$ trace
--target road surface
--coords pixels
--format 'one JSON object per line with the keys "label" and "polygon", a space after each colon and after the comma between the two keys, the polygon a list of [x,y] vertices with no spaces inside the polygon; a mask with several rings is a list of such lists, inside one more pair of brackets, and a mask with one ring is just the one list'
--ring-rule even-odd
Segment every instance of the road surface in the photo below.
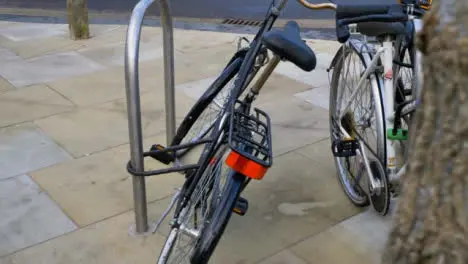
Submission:
{"label": "road surface", "polygon": [[[170,0],[173,14],[176,17],[215,19],[226,18],[260,20],[264,17],[271,0]],[[334,14],[333,11],[323,10],[312,11],[302,7],[296,0],[290,0],[282,15],[283,19],[333,19]],[[66,0],[0,0],[0,8],[27,8],[57,10],[65,10],[66,4]],[[136,0],[88,0],[89,9],[93,11],[115,13],[129,13],[138,1]],[[396,2],[396,0],[336,0],[337,3],[347,3],[359,4],[368,3],[389,3]],[[158,15],[159,11],[156,3],[148,11],[150,15]],[[322,2],[322,0],[311,0],[311,2]]]}

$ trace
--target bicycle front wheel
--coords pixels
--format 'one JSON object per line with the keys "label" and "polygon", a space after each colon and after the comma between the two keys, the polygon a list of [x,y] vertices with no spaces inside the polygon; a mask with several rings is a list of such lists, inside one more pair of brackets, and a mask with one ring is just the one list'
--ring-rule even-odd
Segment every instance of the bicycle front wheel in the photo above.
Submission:
{"label": "bicycle front wheel", "polygon": [[230,150],[227,144],[223,144],[216,150],[214,155],[208,157],[209,163],[204,170],[200,180],[191,184],[195,184],[194,189],[185,207],[181,209],[181,212],[176,220],[177,224],[171,229],[161,253],[158,264],[198,264],[207,263],[215,249],[219,241],[232,214],[232,212],[240,193],[246,177],[233,171],[224,163]]}

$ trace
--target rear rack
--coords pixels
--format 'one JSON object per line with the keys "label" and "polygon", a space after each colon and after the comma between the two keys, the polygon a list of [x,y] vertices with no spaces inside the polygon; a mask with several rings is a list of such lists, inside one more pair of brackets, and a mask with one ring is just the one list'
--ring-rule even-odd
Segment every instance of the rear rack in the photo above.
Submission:
{"label": "rear rack", "polygon": [[257,108],[254,108],[254,113],[250,115],[244,113],[239,109],[246,109],[246,104],[237,100],[235,110],[231,116],[231,120],[229,130],[229,145],[231,149],[245,158],[259,164],[260,165],[267,168],[272,165],[272,145],[270,123],[270,119],[266,113]]}
{"label": "rear rack", "polygon": [[[138,171],[133,168],[131,161],[127,162],[127,171],[134,176],[143,177],[154,176],[158,175],[171,173],[176,172],[180,172],[187,173],[187,171],[195,170],[199,168],[200,164],[179,165],[176,158],[174,156],[174,161],[175,165],[173,167],[155,170],[143,171]],[[169,155],[173,156],[176,151],[183,150],[188,150],[194,147],[199,145],[213,142],[213,139],[205,139],[185,144],[175,146],[171,146],[163,149],[153,150],[143,152],[143,157],[154,157],[159,155],[163,153]]]}

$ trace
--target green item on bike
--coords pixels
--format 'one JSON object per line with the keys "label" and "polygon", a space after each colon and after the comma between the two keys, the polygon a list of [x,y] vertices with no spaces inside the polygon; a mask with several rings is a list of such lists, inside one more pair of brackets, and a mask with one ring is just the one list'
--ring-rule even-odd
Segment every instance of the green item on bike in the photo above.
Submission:
{"label": "green item on bike", "polygon": [[387,129],[387,138],[390,140],[407,140],[408,138],[408,130],[406,129],[397,129],[397,131],[398,132],[394,133],[393,129]]}

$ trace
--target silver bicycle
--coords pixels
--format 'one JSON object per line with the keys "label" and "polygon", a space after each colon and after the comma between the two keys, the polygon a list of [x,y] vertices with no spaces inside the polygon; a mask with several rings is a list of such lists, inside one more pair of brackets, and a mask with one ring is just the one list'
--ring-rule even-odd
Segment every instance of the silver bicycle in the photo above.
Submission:
{"label": "silver bicycle", "polygon": [[[336,24],[337,38],[343,45],[337,52],[330,66],[330,70],[333,70],[330,87],[330,129],[332,149],[337,170],[337,175],[346,195],[356,206],[366,206],[370,203],[377,212],[384,215],[388,212],[391,195],[398,185],[399,179],[406,169],[409,130],[412,117],[418,103],[420,80],[420,55],[413,47],[414,34],[422,27],[421,17],[426,11],[415,3],[403,3],[392,5],[337,5],[332,3],[312,4],[304,0],[298,0],[305,6],[312,9],[332,9],[336,11]],[[359,34],[362,38],[350,37]]]}

